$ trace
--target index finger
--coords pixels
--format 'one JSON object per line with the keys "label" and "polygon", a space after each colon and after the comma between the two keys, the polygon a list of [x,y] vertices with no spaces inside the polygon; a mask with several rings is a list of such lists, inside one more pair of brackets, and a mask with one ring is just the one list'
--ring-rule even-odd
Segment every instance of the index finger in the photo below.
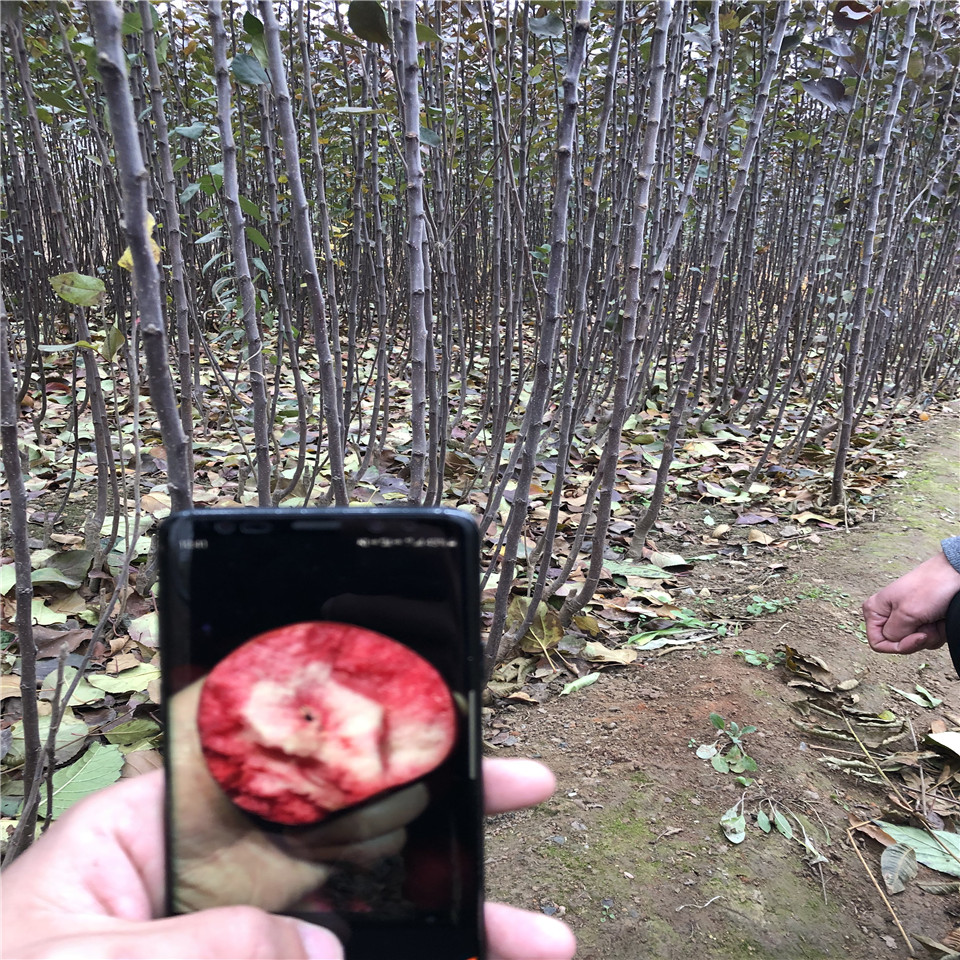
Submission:
{"label": "index finger", "polygon": [[554,791],[556,784],[555,777],[548,767],[535,761],[522,758],[510,759],[498,759],[488,758],[483,761],[485,808],[487,814],[494,814],[536,805],[550,797]]}
{"label": "index finger", "polygon": [[883,629],[888,619],[888,614],[875,609],[872,604],[874,598],[870,597],[863,603],[861,608],[866,630],[867,639],[871,648],[879,652],[896,652],[895,643],[884,636]]}

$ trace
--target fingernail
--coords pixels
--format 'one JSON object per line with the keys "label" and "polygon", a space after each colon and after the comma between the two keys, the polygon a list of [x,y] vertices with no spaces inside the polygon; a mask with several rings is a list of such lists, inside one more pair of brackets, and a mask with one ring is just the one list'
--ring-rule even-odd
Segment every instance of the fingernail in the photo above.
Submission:
{"label": "fingernail", "polygon": [[310,960],[343,960],[344,955],[342,946],[334,934],[325,928],[297,920],[295,922],[306,956]]}

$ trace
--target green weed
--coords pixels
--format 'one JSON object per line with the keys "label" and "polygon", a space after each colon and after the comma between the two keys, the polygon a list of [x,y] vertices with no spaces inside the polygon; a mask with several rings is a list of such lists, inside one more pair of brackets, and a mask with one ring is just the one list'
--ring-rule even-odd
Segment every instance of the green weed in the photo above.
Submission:
{"label": "green weed", "polygon": [[796,594],[796,600],[802,600],[807,599],[828,602],[840,608],[847,607],[851,604],[851,598],[849,593],[838,591],[828,587],[816,585],[808,588]]}
{"label": "green weed", "polygon": [[[744,774],[755,772],[758,764],[746,751],[743,742],[744,738],[758,729],[751,725],[741,726],[733,721],[728,721],[716,712],[710,714],[710,722],[720,732],[713,744],[702,744],[696,747],[696,755],[702,759],[709,760],[714,769],[721,773],[735,773],[737,782],[744,786],[750,786],[754,780]],[[696,743],[692,738],[688,745],[692,747]],[[725,737],[729,744],[722,747]]]}
{"label": "green weed", "polygon": [[752,616],[758,617],[778,612],[788,605],[797,602],[791,598],[775,599],[766,599],[758,595],[752,596],[752,601],[746,608],[746,612]]}
{"label": "green weed", "polygon": [[752,666],[763,667],[770,670],[784,661],[785,655],[782,651],[777,651],[770,655],[751,649],[737,649],[733,655],[742,657],[745,663]]}

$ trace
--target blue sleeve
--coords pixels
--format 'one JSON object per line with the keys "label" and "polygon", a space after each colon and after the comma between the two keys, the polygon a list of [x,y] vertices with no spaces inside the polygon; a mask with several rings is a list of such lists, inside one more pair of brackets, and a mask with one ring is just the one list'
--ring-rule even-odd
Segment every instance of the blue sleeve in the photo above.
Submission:
{"label": "blue sleeve", "polygon": [[951,566],[960,573],[960,536],[948,538],[941,541],[943,552]]}
{"label": "blue sleeve", "polygon": [[[956,670],[960,676],[960,630],[958,626],[960,622],[960,592],[958,592],[949,603],[946,615],[945,629],[948,648]],[[960,573],[960,536],[943,539],[941,545],[945,556],[953,568]]]}

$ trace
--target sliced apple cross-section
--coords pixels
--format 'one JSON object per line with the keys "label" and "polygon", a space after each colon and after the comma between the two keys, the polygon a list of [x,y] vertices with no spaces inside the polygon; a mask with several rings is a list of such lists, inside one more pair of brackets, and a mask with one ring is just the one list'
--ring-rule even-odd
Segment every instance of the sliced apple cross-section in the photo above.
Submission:
{"label": "sliced apple cross-section", "polygon": [[222,660],[204,680],[197,717],[202,752],[213,778],[236,805],[271,822],[289,825],[309,824],[425,775],[445,760],[454,742],[456,725],[454,701],[445,682],[433,666],[409,648],[381,634],[355,626],[323,621],[292,624],[254,637]]}

